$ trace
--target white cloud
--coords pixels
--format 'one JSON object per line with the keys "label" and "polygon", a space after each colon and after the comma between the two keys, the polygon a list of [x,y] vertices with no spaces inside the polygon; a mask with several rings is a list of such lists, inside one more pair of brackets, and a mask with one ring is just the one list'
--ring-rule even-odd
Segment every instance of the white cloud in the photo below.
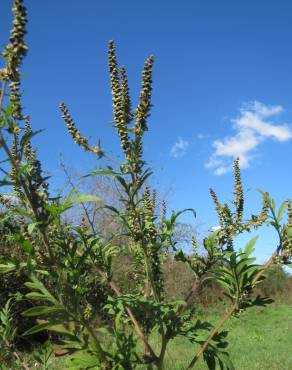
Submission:
{"label": "white cloud", "polygon": [[268,138],[272,138],[281,142],[286,141],[292,138],[292,129],[286,124],[278,125],[266,120],[283,112],[283,106],[268,106],[256,101],[245,104],[240,110],[240,116],[232,120],[233,128],[236,132],[233,136],[227,137],[222,140],[216,140],[213,142],[214,152],[205,165],[205,167],[214,169],[215,175],[222,175],[232,170],[232,161],[239,156],[241,169],[249,167],[253,152],[255,151],[260,143]]}
{"label": "white cloud", "polygon": [[266,105],[260,102],[256,101],[251,101],[249,102],[243,105],[243,106],[240,110],[241,113],[244,114],[249,111],[254,112],[259,116],[263,118],[265,118],[276,115],[283,112],[284,110],[282,106],[278,105],[276,106]]}
{"label": "white cloud", "polygon": [[184,156],[189,146],[189,142],[182,139],[183,138],[178,138],[178,140],[172,147],[170,151],[170,155],[175,158],[178,158]]}

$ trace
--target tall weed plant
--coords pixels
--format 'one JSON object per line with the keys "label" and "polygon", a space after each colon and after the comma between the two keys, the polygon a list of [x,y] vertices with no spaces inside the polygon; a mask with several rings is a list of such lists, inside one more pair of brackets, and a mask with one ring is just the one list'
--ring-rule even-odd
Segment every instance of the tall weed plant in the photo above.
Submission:
{"label": "tall weed plant", "polygon": [[[241,316],[244,311],[255,305],[267,305],[269,298],[251,295],[255,286],[264,279],[266,272],[273,264],[291,264],[292,240],[292,203],[287,200],[278,208],[267,192],[262,192],[262,211],[248,218],[244,215],[244,197],[238,158],[234,163],[234,199],[229,203],[221,204],[214,190],[210,190],[221,227],[204,238],[203,244],[204,252],[199,253],[195,236],[192,243],[193,253],[186,254],[173,237],[181,213],[189,212],[196,216],[194,209],[187,209],[169,214],[165,202],[158,215],[156,191],[148,185],[152,173],[143,156],[143,139],[149,128],[148,122],[151,110],[153,55],[146,60],[143,68],[140,97],[137,106],[133,107],[130,96],[126,68],[118,64],[114,41],[109,41],[108,60],[111,87],[114,127],[124,156],[122,163],[116,163],[99,144],[94,146],[78,129],[65,103],[60,103],[60,110],[68,131],[75,143],[90,155],[106,159],[109,165],[102,170],[91,172],[89,176],[109,176],[119,185],[120,208],[105,204],[97,196],[80,194],[74,189],[64,198],[51,196],[48,179],[45,175],[31,139],[38,133],[32,130],[29,117],[22,107],[21,66],[28,50],[24,38],[26,32],[27,14],[22,0],[13,0],[14,18],[9,40],[2,53],[0,112],[0,146],[4,155],[1,170],[3,177],[0,183],[10,191],[2,194],[0,200],[5,209],[4,218],[17,220],[21,230],[7,235],[24,254],[24,258],[5,259],[0,266],[1,274],[14,274],[20,271],[28,278],[25,285],[29,290],[24,299],[31,301],[31,307],[23,312],[23,316],[36,318],[35,325],[25,332],[26,337],[41,331],[56,332],[67,357],[67,369],[135,369],[142,365],[149,369],[163,369],[166,350],[170,342],[180,336],[187,338],[193,348],[193,354],[186,369],[195,368],[201,356],[209,368],[234,369],[228,353],[228,332],[222,329],[224,324],[231,316]],[[115,243],[115,235],[105,241],[86,220],[77,226],[64,223],[63,214],[77,203],[97,202],[100,208],[109,210],[121,225],[125,242],[122,246]],[[222,285],[230,302],[224,314],[215,325],[199,320],[192,298],[206,279],[213,279]],[[193,274],[193,285],[184,300],[166,300],[163,266],[168,254],[173,252],[176,260],[183,262]],[[265,224],[272,225],[278,236],[278,242],[270,259],[263,265],[257,264],[252,256],[256,242],[255,237],[239,250],[234,250],[234,239],[239,235],[259,228]],[[113,279],[114,274],[112,260],[125,255],[130,255],[131,291],[121,290]],[[158,345],[154,347],[151,340],[153,334],[159,337]],[[1,302],[2,314],[10,303]],[[94,300],[88,298],[94,290],[97,294]],[[4,329],[0,332],[5,340],[6,331],[4,319]],[[27,369],[27,365],[22,362],[21,366]]]}

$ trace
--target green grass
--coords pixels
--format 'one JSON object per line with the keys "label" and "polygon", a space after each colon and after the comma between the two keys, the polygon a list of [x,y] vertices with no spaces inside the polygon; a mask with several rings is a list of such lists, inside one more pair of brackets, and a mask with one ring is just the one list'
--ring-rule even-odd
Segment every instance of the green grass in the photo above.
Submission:
{"label": "green grass", "polygon": [[[242,314],[240,318],[233,318],[222,328],[229,331],[228,339],[229,345],[228,350],[236,370],[292,370],[292,305],[287,305],[273,306],[275,305],[264,308],[252,308]],[[165,361],[165,370],[181,370],[186,368],[195,353],[197,348],[183,338],[178,338],[169,343]],[[220,314],[217,310],[209,310],[200,314],[200,319],[216,322]],[[53,370],[62,370],[66,369],[63,358],[54,361]],[[204,370],[208,367],[201,360],[194,369]],[[156,348],[157,337],[152,338],[152,343]],[[138,369],[144,370],[145,366]]]}
{"label": "green grass", "polygon": [[[272,306],[265,308],[252,308],[241,316],[239,319],[233,318],[223,327],[229,331],[227,339],[230,344],[228,350],[236,370],[292,370],[292,306],[284,305],[282,306]],[[182,338],[180,338],[170,343],[167,353],[165,369],[181,370],[185,368],[194,354],[196,350],[189,342]],[[218,312],[208,312],[206,315],[202,315],[202,319],[206,319],[215,322],[218,317]],[[197,365],[196,369],[207,369],[207,367],[202,361]]]}

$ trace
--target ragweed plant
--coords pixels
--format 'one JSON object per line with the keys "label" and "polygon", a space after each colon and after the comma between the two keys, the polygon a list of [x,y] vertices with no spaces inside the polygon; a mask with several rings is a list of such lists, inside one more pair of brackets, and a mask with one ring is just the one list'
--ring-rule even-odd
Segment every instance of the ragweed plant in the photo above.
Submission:
{"label": "ragweed plant", "polygon": [[13,320],[11,313],[11,300],[8,300],[0,312],[0,341],[1,345],[0,356],[1,362],[3,362],[12,355],[11,347],[13,346],[16,334],[16,328],[14,327]]}
{"label": "ragweed plant", "polygon": [[12,299],[9,299],[5,304],[0,306],[0,369],[2,369],[2,366],[6,364],[12,366],[10,365],[14,364],[26,370],[30,370],[28,366],[21,358],[15,347],[15,341],[17,334],[17,329],[15,325],[13,316],[11,308],[12,308]]}
{"label": "ragweed plant", "polygon": [[[5,218],[16,217],[21,227],[21,233],[10,233],[25,255],[23,260],[5,260],[0,266],[1,273],[11,274],[20,269],[27,275],[26,287],[31,291],[25,296],[32,304],[22,315],[37,318],[36,325],[26,331],[27,336],[46,330],[57,333],[62,342],[67,360],[67,367],[73,369],[95,368],[100,369],[134,369],[142,365],[150,369],[163,369],[167,345],[178,336],[186,337],[197,350],[187,369],[192,369],[201,355],[211,370],[218,365],[222,368],[233,369],[227,350],[227,332],[220,330],[226,320],[251,306],[268,304],[267,299],[252,296],[253,287],[265,277],[265,271],[274,263],[291,263],[291,201],[284,202],[277,213],[275,203],[265,191],[261,213],[244,220],[244,196],[239,167],[239,159],[234,162],[235,184],[233,206],[220,203],[215,192],[211,190],[221,228],[203,239],[204,254],[198,252],[197,241],[193,237],[193,251],[191,255],[186,254],[174,240],[175,227],[179,216],[184,212],[196,213],[192,208],[167,215],[166,204],[162,205],[161,215],[157,211],[156,190],[151,188],[149,179],[152,173],[143,156],[143,139],[147,130],[151,107],[153,55],[147,59],[143,69],[140,95],[137,107],[133,108],[130,96],[126,68],[118,65],[114,41],[109,42],[108,59],[113,111],[113,124],[120,141],[123,158],[122,163],[118,163],[110,158],[100,144],[91,145],[89,139],[80,133],[65,103],[60,103],[60,110],[69,133],[77,145],[98,158],[104,158],[114,164],[103,170],[92,172],[89,176],[109,175],[118,184],[121,208],[102,204],[101,200],[91,195],[80,195],[74,190],[65,197],[54,197],[49,193],[48,179],[44,174],[31,140],[36,133],[32,131],[29,118],[22,110],[20,85],[21,79],[20,67],[27,50],[24,40],[26,22],[26,11],[21,0],[14,0],[14,20],[9,43],[2,53],[4,65],[0,72],[1,83],[0,114],[1,129],[0,136],[0,145],[6,157],[2,170],[4,175],[1,184],[13,190],[9,195],[1,195],[0,200],[6,208]],[[105,241],[84,223],[73,226],[64,222],[63,215],[75,203],[100,202],[100,207],[111,211],[122,226],[125,242],[123,246],[116,246],[113,238]],[[214,279],[224,287],[231,304],[216,325],[198,320],[192,299],[205,279]],[[162,267],[167,252],[175,252],[175,258],[187,264],[193,273],[193,286],[183,301],[170,301],[166,299],[165,280]],[[251,255],[256,240],[252,239],[241,251],[234,250],[234,240],[239,234],[256,229],[266,222],[274,227],[279,237],[279,245],[269,261],[263,265],[256,265]],[[113,260],[124,254],[128,254],[131,262],[130,268],[135,287],[130,291],[122,290],[114,279]],[[158,346],[154,348],[151,339],[154,334],[159,338]],[[282,219],[288,206],[288,221],[284,225]],[[92,291],[98,293],[93,300],[88,298]]]}

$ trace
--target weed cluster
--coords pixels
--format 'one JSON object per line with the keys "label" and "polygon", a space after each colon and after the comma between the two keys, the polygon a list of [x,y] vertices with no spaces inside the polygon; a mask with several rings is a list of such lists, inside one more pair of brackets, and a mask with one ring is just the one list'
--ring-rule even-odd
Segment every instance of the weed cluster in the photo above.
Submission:
{"label": "weed cluster", "polygon": [[[21,272],[26,278],[25,287],[29,290],[23,298],[32,305],[21,314],[36,319],[35,324],[22,335],[27,336],[43,331],[56,332],[59,341],[66,352],[68,368],[133,369],[143,364],[149,369],[163,369],[167,346],[176,336],[185,337],[197,350],[190,359],[187,369],[193,368],[202,355],[209,368],[233,368],[227,349],[227,332],[220,329],[232,315],[240,316],[241,312],[255,305],[267,305],[269,298],[250,295],[255,286],[265,278],[265,271],[274,264],[291,264],[292,250],[292,201],[284,201],[277,212],[275,203],[268,193],[263,192],[262,211],[246,220],[244,216],[244,196],[238,158],[234,163],[234,200],[229,204],[221,204],[214,191],[210,190],[219,218],[220,228],[203,239],[204,254],[198,252],[196,238],[193,238],[193,254],[187,255],[173,239],[178,218],[184,212],[196,213],[192,208],[167,215],[165,203],[159,215],[156,206],[156,190],[149,187],[149,178],[152,174],[143,156],[143,138],[147,131],[151,105],[153,55],[144,64],[139,102],[133,110],[130,97],[126,69],[118,65],[114,41],[109,42],[108,60],[112,95],[114,124],[124,157],[123,163],[115,163],[100,145],[92,146],[87,138],[80,133],[65,104],[60,103],[60,109],[69,133],[77,145],[98,158],[103,157],[114,163],[106,169],[92,172],[91,176],[108,175],[117,183],[120,194],[120,208],[104,204],[96,196],[78,194],[75,189],[64,198],[51,196],[48,182],[31,141],[36,132],[31,129],[29,116],[24,113],[21,102],[21,64],[28,50],[24,40],[26,29],[26,11],[22,0],[13,0],[14,20],[9,42],[2,53],[4,65],[0,72],[1,83],[0,112],[0,146],[6,157],[3,162],[1,185],[13,190],[8,194],[2,194],[0,200],[5,210],[1,218],[17,222],[18,230],[6,230],[6,237],[13,241],[13,248],[20,249],[22,258],[1,258],[0,270],[2,274],[15,274]],[[116,245],[114,237],[106,241],[86,222],[76,226],[64,223],[63,214],[76,203],[98,202],[101,208],[109,210],[122,226],[125,245]],[[213,279],[223,286],[230,303],[221,319],[215,325],[198,320],[192,298],[206,279]],[[251,257],[256,241],[255,237],[239,251],[234,250],[233,241],[238,235],[258,228],[265,223],[274,227],[280,239],[272,256],[264,265],[255,264],[255,259]],[[163,265],[169,252],[191,270],[194,284],[183,301],[167,299]],[[0,325],[1,359],[3,363],[13,355],[24,369],[29,366],[21,359],[14,346],[16,332],[9,315],[11,301],[1,302]],[[125,255],[129,256],[129,266],[134,286],[131,291],[121,290],[114,280],[113,261]],[[150,335],[158,332],[159,340],[158,350],[151,344]],[[44,349],[41,357],[37,356],[39,363],[48,361],[48,351]],[[285,224],[283,218],[288,208],[288,218]]]}

